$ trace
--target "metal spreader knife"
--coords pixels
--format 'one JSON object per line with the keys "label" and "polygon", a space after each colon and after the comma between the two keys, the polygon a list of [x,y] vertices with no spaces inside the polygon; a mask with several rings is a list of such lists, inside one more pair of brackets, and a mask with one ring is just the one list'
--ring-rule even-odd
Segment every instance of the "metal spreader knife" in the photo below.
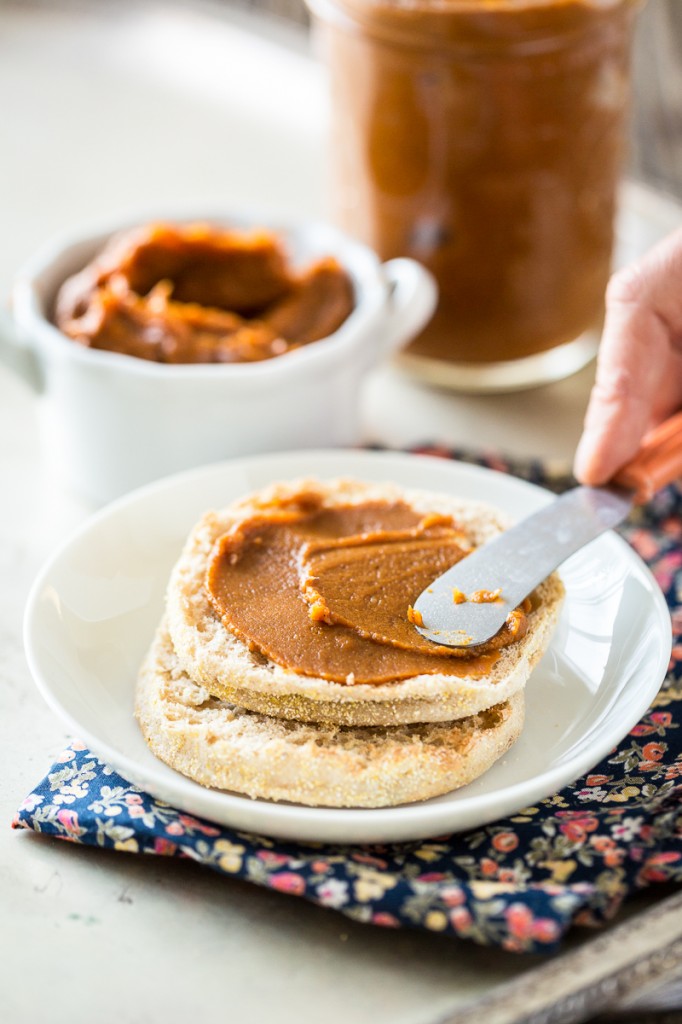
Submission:
{"label": "metal spreader knife", "polygon": [[423,591],[414,604],[416,627],[423,636],[439,644],[454,647],[466,647],[482,643],[497,633],[511,612],[566,559],[601,534],[624,520],[635,504],[647,502],[655,492],[682,474],[682,413],[678,413],[648,434],[634,459],[620,470],[607,487],[576,487],[474,551],[437,578]]}

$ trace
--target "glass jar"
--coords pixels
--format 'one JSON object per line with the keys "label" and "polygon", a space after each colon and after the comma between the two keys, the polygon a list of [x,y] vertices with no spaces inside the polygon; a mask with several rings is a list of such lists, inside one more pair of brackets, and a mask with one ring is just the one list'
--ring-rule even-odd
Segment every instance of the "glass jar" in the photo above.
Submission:
{"label": "glass jar", "polygon": [[332,192],[337,222],[375,249],[382,259],[411,255],[433,271],[440,289],[439,307],[431,323],[400,358],[405,367],[433,383],[465,390],[492,391],[528,386],[568,375],[595,355],[611,263],[616,194],[624,148],[632,27],[639,0],[308,0],[323,34],[332,92]]}

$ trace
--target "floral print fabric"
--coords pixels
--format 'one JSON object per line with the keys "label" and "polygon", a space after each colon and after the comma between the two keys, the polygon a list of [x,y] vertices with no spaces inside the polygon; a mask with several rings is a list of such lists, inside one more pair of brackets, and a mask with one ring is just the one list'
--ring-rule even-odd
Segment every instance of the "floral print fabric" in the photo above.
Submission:
{"label": "floral print fabric", "polygon": [[[651,709],[614,751],[575,784],[509,818],[463,834],[405,844],[364,847],[304,846],[231,831],[175,810],[134,787],[77,742],[64,751],[46,777],[24,801],[12,825],[71,841],[124,851],[191,858],[219,872],[332,907],[354,919],[386,927],[416,927],[450,934],[517,952],[552,951],[572,924],[598,925],[613,915],[628,894],[656,883],[682,883],[682,490],[670,486],[644,509],[638,509],[621,532],[652,570],[669,603],[675,641],[668,675]],[[560,491],[571,483],[569,477],[553,475],[539,463],[512,464],[492,458],[474,460]],[[420,449],[432,455],[453,455],[443,449]]]}

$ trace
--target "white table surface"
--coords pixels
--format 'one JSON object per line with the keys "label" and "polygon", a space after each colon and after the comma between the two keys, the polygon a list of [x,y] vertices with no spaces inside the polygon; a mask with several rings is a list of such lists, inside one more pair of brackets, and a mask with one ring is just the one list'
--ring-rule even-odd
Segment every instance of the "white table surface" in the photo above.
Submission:
{"label": "white table surface", "polygon": [[[478,949],[437,935],[372,929],[301,901],[217,876],[188,863],[126,856],[53,842],[7,828],[17,806],[70,737],[43,703],[31,681],[22,652],[21,619],[28,588],[43,559],[90,511],[49,481],[40,459],[33,395],[0,368],[0,826],[0,1019],[7,1024],[179,1021],[191,1014],[238,1022],[425,1022],[534,966],[534,961]],[[93,220],[185,203],[204,207],[246,206],[301,216],[324,216],[324,147],[326,100],[322,71],[308,55],[303,37],[286,26],[256,34],[246,16],[217,17],[212,7],[7,3],[0,2],[0,295],[7,296],[16,267],[50,234]],[[365,440],[400,446],[430,440],[571,460],[594,371],[590,367],[569,380],[520,395],[479,398],[434,392],[385,367],[370,379],[363,397]],[[649,210],[647,197],[634,193],[629,202],[641,205],[639,228],[626,239],[637,250],[680,218],[674,205]]]}

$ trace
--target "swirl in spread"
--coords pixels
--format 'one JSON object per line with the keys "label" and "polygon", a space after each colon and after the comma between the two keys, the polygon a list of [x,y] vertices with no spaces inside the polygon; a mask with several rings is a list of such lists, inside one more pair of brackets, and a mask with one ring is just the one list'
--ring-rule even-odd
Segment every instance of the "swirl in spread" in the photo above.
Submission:
{"label": "swirl in spread", "polygon": [[379,684],[430,673],[480,677],[488,673],[503,648],[526,634],[527,620],[524,609],[516,609],[500,632],[487,643],[466,650],[440,646],[422,637],[408,619],[407,610],[430,582],[468,553],[465,536],[449,516],[420,514],[405,503],[376,501],[326,508],[317,494],[299,494],[289,500],[268,505],[234,526],[215,543],[204,582],[211,605],[228,630],[247,643],[251,650],[294,672],[346,684]]}

